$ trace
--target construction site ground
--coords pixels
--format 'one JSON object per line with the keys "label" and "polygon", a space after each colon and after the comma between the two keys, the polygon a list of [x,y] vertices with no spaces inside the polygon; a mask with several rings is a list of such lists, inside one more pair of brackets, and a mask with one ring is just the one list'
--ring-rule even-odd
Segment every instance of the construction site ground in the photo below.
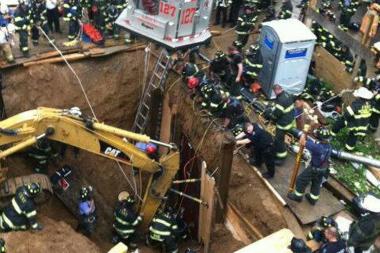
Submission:
{"label": "construction site ground", "polygon": [[[77,221],[72,213],[56,198],[52,197],[46,202],[39,205],[39,219],[46,228],[40,232],[14,232],[0,235],[6,239],[10,252],[105,252],[111,248],[112,210],[119,192],[123,190],[131,190],[130,185],[125,181],[115,163],[82,151],[76,156],[73,149],[69,147],[64,158],[49,166],[50,174],[64,164],[69,164],[78,169],[83,184],[92,184],[97,191],[95,197],[97,204],[99,221],[95,234],[89,239],[76,232]],[[81,80],[98,119],[112,125],[125,129],[131,128],[141,93],[144,76],[144,50],[127,51],[124,48],[112,55],[86,59],[86,57],[72,63]],[[248,240],[244,242],[237,241],[225,226],[219,224],[214,227],[210,252],[233,252],[251,242],[285,227],[290,228],[299,237],[304,237],[304,231],[294,215],[276,197],[260,176],[240,154],[235,154],[233,161],[229,192],[229,203],[249,224],[244,224],[243,228],[248,236]],[[80,107],[90,116],[90,111],[74,76],[64,64],[36,64],[25,67],[21,66],[3,69],[3,97],[7,116],[42,106],[60,108]],[[217,49],[225,50],[236,37],[233,29],[223,29],[213,26],[212,30],[220,31],[221,35],[213,37],[213,42],[209,48],[201,50],[211,57]],[[32,174],[32,165],[22,154],[8,159],[9,177]],[[280,168],[277,176],[286,177],[293,165],[292,155],[285,165],[285,169]],[[187,247],[200,248],[194,240],[181,245],[181,250]],[[173,73],[172,81],[167,83],[167,87],[182,85],[181,82],[173,82],[179,78]],[[193,120],[191,112],[184,116],[184,124],[190,124]],[[36,61],[40,59],[37,49],[34,49],[30,60]],[[303,212],[314,212],[313,208],[305,203]],[[141,244],[142,252],[155,252]],[[47,45],[41,48],[41,52],[51,51]],[[131,172],[130,168],[123,168],[128,176]],[[205,158],[211,155],[205,152],[200,155]],[[139,44],[129,46],[132,48],[145,43],[140,41]],[[19,58],[16,63],[21,63],[26,60]],[[284,184],[279,195],[284,195]],[[257,36],[251,36],[251,43]],[[214,140],[206,140],[210,145]],[[151,67],[155,59],[151,59]],[[106,47],[105,51],[113,49]],[[214,137],[221,134],[215,133]],[[337,202],[336,197],[333,202]]]}

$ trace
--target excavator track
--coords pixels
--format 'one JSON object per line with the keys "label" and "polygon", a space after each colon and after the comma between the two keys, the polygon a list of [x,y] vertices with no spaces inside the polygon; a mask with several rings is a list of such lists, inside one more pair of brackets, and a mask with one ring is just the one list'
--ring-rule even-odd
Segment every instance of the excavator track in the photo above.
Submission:
{"label": "excavator track", "polygon": [[48,176],[43,174],[32,174],[30,175],[11,178],[10,178],[6,180],[0,184],[0,197],[9,197],[15,194],[17,188],[23,185],[33,183],[33,182],[38,183],[41,185],[42,190],[47,191],[53,194],[53,189],[50,181]]}

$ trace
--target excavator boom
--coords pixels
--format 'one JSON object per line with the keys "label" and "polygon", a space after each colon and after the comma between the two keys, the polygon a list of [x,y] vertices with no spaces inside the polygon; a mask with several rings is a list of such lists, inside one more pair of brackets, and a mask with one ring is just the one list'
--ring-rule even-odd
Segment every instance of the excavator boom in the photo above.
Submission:
{"label": "excavator boom", "polygon": [[[166,194],[179,167],[179,154],[176,150],[175,145],[162,143],[158,141],[151,140],[149,136],[138,134],[103,124],[98,122],[92,118],[84,116],[78,108],[67,110],[39,107],[39,108],[21,113],[4,120],[0,122],[0,147],[8,147],[0,152],[0,159],[8,156],[32,145],[42,138],[46,138],[70,145],[116,161],[122,163],[138,168],[151,174],[145,194],[140,212],[144,217],[143,227],[147,227],[161,203],[161,201]],[[170,152],[161,157],[159,161],[150,158],[128,141],[151,142],[171,148]],[[154,173],[156,175],[153,180]]]}

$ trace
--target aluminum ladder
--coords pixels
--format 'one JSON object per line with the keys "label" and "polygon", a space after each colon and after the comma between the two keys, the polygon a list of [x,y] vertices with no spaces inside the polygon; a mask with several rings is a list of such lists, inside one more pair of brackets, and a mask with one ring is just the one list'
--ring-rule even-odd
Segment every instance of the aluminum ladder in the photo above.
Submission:
{"label": "aluminum ladder", "polygon": [[171,66],[171,60],[169,55],[166,49],[162,49],[162,50],[158,58],[149,81],[148,85],[146,86],[138,108],[132,129],[133,132],[139,133],[143,134],[145,132],[149,118],[151,98],[152,94],[155,90],[159,89],[164,92],[165,85],[169,70]]}

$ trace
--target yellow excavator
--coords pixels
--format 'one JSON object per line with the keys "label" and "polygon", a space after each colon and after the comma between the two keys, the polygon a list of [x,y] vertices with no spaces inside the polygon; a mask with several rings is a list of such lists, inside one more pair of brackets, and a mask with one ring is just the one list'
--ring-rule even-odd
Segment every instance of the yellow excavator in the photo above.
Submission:
{"label": "yellow excavator", "polygon": [[[168,144],[153,140],[149,136],[138,134],[107,125],[85,115],[76,107],[69,109],[59,109],[40,107],[39,108],[17,114],[0,122],[0,159],[3,159],[10,155],[29,147],[33,145],[40,139],[45,138],[73,146],[134,167],[150,173],[150,177],[144,195],[143,201],[139,211],[143,216],[143,228],[147,228],[165,196],[172,183],[172,181],[179,168],[179,162],[180,156],[174,144]],[[141,151],[131,142],[139,142],[152,143],[170,148],[168,153],[164,155],[157,161],[148,157],[147,154]]]}

